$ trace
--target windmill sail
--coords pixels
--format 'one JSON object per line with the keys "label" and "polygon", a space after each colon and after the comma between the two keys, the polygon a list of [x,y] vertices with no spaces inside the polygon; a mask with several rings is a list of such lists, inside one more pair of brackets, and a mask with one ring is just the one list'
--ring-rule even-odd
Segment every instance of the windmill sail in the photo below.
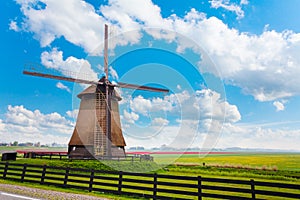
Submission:
{"label": "windmill sail", "polygon": [[62,76],[55,75],[43,73],[37,72],[35,72],[24,70],[23,73],[24,74],[28,75],[41,77],[53,79],[59,80],[63,80],[65,81],[78,83],[91,84],[104,84],[99,82],[94,81],[84,80],[85,79],[74,78]]}

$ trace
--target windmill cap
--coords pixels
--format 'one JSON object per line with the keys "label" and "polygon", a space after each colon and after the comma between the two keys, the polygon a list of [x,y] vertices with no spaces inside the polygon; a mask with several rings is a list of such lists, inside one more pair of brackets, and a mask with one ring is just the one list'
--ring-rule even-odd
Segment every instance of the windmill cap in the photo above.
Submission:
{"label": "windmill cap", "polygon": [[[77,95],[77,97],[81,99],[83,96],[88,95],[93,95],[97,93],[99,93],[97,89],[97,86],[96,85],[92,85],[90,86]],[[120,101],[122,100],[121,96],[119,94],[116,90],[114,90],[113,89],[112,98],[117,100]],[[98,87],[100,86],[101,88],[101,93],[102,91],[105,95],[105,87],[104,85],[98,85]],[[102,82],[100,78],[99,82]]]}

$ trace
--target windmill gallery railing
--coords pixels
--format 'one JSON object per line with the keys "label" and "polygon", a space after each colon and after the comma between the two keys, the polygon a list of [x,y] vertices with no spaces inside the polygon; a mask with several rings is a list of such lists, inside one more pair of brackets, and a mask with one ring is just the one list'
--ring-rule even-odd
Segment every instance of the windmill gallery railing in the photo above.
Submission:
{"label": "windmill gallery railing", "polygon": [[5,179],[23,182],[27,182],[45,185],[51,185],[66,188],[71,188],[96,192],[112,193],[118,195],[129,195],[157,199],[247,199],[285,199],[289,198],[300,199],[300,184],[292,184],[274,183],[250,180],[242,180],[211,178],[207,178],[199,176],[195,177],[187,176],[179,176],[158,174],[136,173],[92,170],[72,168],[65,168],[42,165],[19,164],[6,162],[0,162],[0,176]]}

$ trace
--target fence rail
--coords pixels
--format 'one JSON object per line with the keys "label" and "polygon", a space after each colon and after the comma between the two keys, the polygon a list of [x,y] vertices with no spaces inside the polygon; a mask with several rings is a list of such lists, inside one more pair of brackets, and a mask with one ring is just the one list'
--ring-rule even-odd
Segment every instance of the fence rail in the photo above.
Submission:
{"label": "fence rail", "polygon": [[259,199],[282,198],[300,199],[300,185],[292,184],[274,183],[250,180],[241,180],[214,178],[183,176],[137,173],[109,171],[91,170],[76,168],[64,168],[51,166],[41,165],[20,164],[5,162],[0,162],[0,175],[4,179],[8,179],[16,181],[35,183],[45,185],[51,185],[59,187],[80,189],[89,191],[111,193],[119,195],[130,195],[148,198],[159,199],[211,199]]}

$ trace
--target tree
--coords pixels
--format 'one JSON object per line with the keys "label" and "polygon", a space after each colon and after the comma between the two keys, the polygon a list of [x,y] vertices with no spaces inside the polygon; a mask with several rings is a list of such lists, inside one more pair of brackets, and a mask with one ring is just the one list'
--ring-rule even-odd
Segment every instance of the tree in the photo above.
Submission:
{"label": "tree", "polygon": [[14,141],[12,145],[13,146],[18,146],[18,141]]}

